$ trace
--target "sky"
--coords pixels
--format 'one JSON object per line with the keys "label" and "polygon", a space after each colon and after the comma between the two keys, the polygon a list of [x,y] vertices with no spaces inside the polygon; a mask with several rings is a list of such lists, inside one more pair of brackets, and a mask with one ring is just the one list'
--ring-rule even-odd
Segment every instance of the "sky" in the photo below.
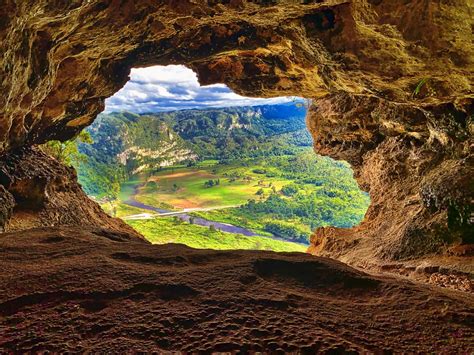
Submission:
{"label": "sky", "polygon": [[217,84],[200,87],[196,73],[182,65],[169,65],[167,66],[156,66],[145,68],[135,68],[131,70],[130,79],[124,87],[113,96],[107,99],[105,112],[122,111],[127,111],[138,113],[179,110],[193,108],[244,106],[271,104],[293,101],[293,97],[283,97],[267,99],[261,98],[249,98],[234,94],[225,84]]}

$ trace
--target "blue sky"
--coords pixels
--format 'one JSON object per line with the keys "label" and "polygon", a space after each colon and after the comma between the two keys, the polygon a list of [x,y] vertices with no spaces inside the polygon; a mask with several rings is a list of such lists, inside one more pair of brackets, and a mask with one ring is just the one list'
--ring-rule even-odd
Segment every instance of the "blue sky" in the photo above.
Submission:
{"label": "blue sky", "polygon": [[180,65],[171,65],[167,66],[156,66],[145,68],[132,69],[129,82],[113,96],[106,100],[106,112],[119,111],[125,110],[138,113],[165,111],[195,108],[240,106],[271,104],[292,101],[292,97],[282,97],[269,99],[244,97],[233,93],[225,84],[219,84],[204,86],[199,85],[196,74],[192,70]]}

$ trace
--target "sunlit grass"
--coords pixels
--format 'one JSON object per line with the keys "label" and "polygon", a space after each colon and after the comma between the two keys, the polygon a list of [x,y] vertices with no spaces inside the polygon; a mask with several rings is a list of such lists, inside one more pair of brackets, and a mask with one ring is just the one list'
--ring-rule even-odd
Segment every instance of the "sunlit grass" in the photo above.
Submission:
{"label": "sunlit grass", "polygon": [[[200,162],[200,167],[166,169],[147,177],[141,177],[142,183],[146,183],[144,187],[140,189],[135,200],[157,207],[163,202],[177,208],[204,208],[220,206],[232,206],[244,204],[250,199],[258,199],[256,193],[262,188],[267,194],[271,192],[271,186],[277,189],[292,181],[283,178],[271,177],[254,173],[253,170],[259,167],[219,166],[211,161]],[[219,180],[219,185],[206,188],[205,183],[209,180]],[[126,184],[122,192],[122,201],[124,196],[133,192]],[[240,178],[232,178],[231,174],[240,174]]]}
{"label": "sunlit grass", "polygon": [[[271,236],[271,233],[265,231],[265,224],[274,221],[273,217],[264,215],[250,215],[241,209],[233,208],[226,208],[228,209],[223,209],[208,211],[193,212],[192,215],[203,218],[208,220],[240,226],[251,230],[260,235],[266,235]],[[287,219],[286,222],[291,222],[296,227],[310,234],[311,230],[308,225],[303,224],[299,219]]]}
{"label": "sunlit grass", "polygon": [[177,222],[175,219],[166,217],[144,220],[131,220],[125,221],[130,225],[147,238],[151,242],[155,244],[177,243],[184,244],[193,248],[206,249],[227,250],[234,249],[267,250],[282,252],[305,252],[307,247],[300,244],[276,240],[264,237],[249,237],[237,234],[223,232],[216,230],[211,230],[207,227],[203,227],[183,222]]}

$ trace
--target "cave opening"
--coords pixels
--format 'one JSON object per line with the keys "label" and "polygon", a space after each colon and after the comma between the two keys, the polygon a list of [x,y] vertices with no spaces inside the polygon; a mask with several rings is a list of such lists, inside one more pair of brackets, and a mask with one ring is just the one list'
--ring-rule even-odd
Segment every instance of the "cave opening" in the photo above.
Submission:
{"label": "cave opening", "polygon": [[[474,16],[472,1],[305,0],[301,2],[265,0],[186,1],[84,0],[18,1],[0,1],[0,41],[5,54],[0,57],[0,341],[0,352],[109,352],[418,353],[472,353],[473,261],[473,140],[474,124],[472,20]],[[271,215],[271,221],[292,223],[307,214],[328,220],[339,216],[347,200],[357,200],[340,185],[352,173],[348,166],[342,176],[319,170],[307,174],[314,182],[293,181],[295,167],[336,163],[314,154],[310,143],[307,155],[266,153],[291,142],[289,138],[269,142],[265,153],[261,139],[245,148],[252,130],[244,128],[236,107],[206,108],[223,113],[217,121],[189,116],[194,109],[138,112],[104,111],[104,101],[126,84],[131,68],[180,63],[196,71],[202,85],[224,83],[237,94],[256,97],[299,96],[312,99],[306,120],[316,153],[349,163],[360,186],[370,193],[371,201],[363,222],[353,228],[322,227],[313,232],[307,253],[277,253],[262,251],[192,249],[176,239],[149,242],[126,223],[168,220],[168,227],[149,226],[157,237],[199,226],[168,217],[127,221],[112,217],[86,195],[83,188],[114,215],[137,207],[119,203],[121,195],[138,190],[143,203],[151,206],[160,196],[168,196],[159,202],[174,206],[177,193],[197,191],[191,200],[221,197],[224,185],[239,185],[255,199],[249,220],[254,221],[269,198],[280,211]],[[88,182],[87,169],[78,169],[82,186],[67,160],[73,154],[94,174]],[[206,174],[195,186],[185,185],[183,174],[191,171]],[[161,166],[160,161],[182,158],[177,148],[199,157]],[[308,198],[317,194],[340,209],[319,209],[320,201]],[[47,155],[37,146],[46,143],[60,153],[58,160]],[[156,94],[185,97],[189,92],[175,87]],[[172,147],[167,158],[159,160],[166,150],[152,144],[160,141]],[[106,114],[115,123],[114,128],[93,130],[103,126]],[[252,117],[252,128],[272,130]],[[134,97],[143,107],[148,96],[138,92]],[[219,231],[201,227],[208,236],[221,236]],[[223,148],[216,145],[218,131],[223,131]],[[92,153],[98,143],[109,155]],[[141,146],[131,139],[138,136],[148,144]],[[230,173],[229,164],[234,170],[242,170],[240,177]]]}
{"label": "cave opening", "polygon": [[[313,231],[320,227],[350,228],[361,223],[370,201],[368,194],[360,190],[348,163],[317,155],[313,150],[313,141],[305,123],[310,101],[300,97],[252,98],[236,94],[224,84],[200,85],[196,73],[182,65],[170,65],[131,69],[130,79],[124,87],[106,101],[105,110],[74,142],[78,150],[70,149],[71,158],[55,155],[76,168],[80,184],[89,197],[97,201],[109,215],[121,218],[153,243],[160,244],[175,242],[198,248],[223,249],[256,249],[280,251],[306,251]],[[54,155],[55,143],[46,143],[44,150]],[[60,148],[69,143],[59,143]]]}

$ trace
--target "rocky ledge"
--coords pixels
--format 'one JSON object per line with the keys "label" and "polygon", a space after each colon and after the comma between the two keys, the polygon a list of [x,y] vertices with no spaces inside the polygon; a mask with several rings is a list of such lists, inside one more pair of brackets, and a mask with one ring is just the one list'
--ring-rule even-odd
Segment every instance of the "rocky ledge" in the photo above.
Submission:
{"label": "rocky ledge", "polygon": [[366,274],[333,260],[299,253],[279,253],[256,251],[224,251],[196,250],[180,245],[153,246],[129,236],[101,229],[67,228],[36,228],[27,232],[7,233],[0,236],[0,352],[34,351],[111,352],[144,351],[297,351],[330,353],[339,352],[404,352],[417,353],[436,352],[469,353],[474,350],[473,314],[474,297],[469,294],[419,285],[411,282]]}
{"label": "rocky ledge", "polygon": [[22,148],[8,155],[7,159],[0,159],[0,209],[0,231],[16,231],[25,230],[36,227],[70,225],[106,228],[121,233],[127,234],[136,238],[143,239],[141,235],[120,219],[108,216],[97,203],[93,201],[86,195],[77,181],[77,175],[75,170],[60,163],[37,148]]}

